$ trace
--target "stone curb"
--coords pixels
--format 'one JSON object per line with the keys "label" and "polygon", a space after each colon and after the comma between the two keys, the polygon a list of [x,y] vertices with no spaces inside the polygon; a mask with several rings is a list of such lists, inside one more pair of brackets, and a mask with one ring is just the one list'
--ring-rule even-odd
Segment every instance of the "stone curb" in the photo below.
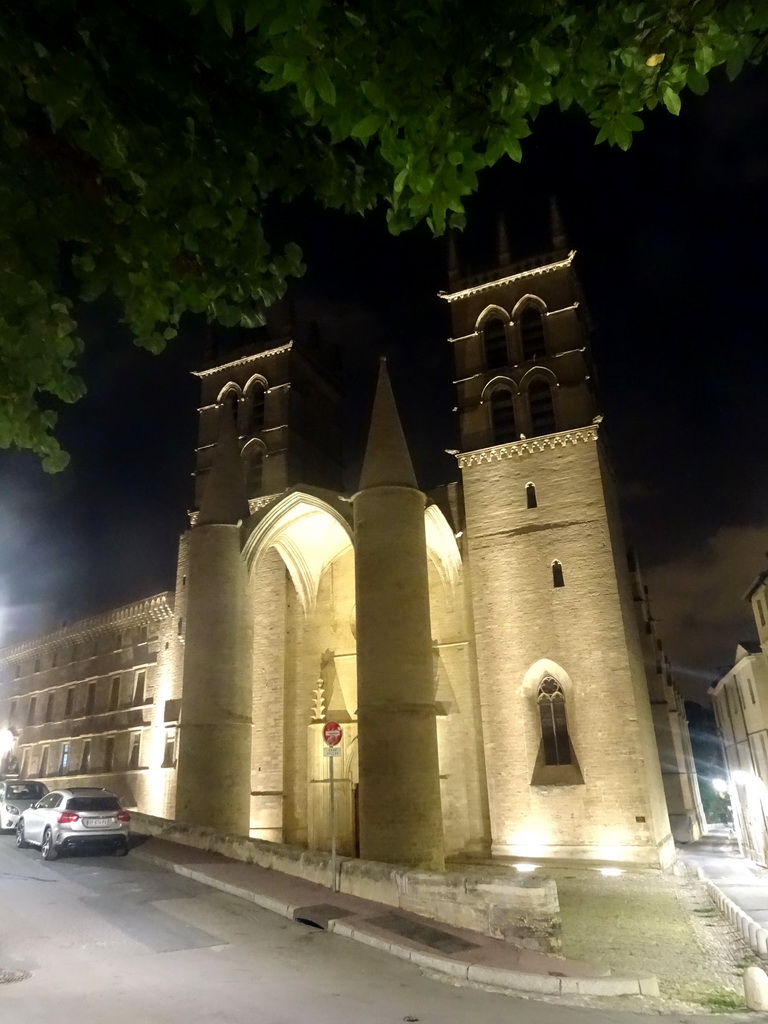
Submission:
{"label": "stone curb", "polygon": [[[422,969],[448,975],[462,982],[489,985],[506,990],[553,995],[570,994],[609,996],[623,995],[646,996],[659,996],[658,979],[653,976],[610,976],[591,978],[574,978],[535,974],[478,964],[468,964],[385,940],[355,927],[342,919],[331,919],[328,924],[328,931],[380,950],[412,963]],[[298,907],[284,902],[214,878],[192,868],[177,864],[139,849],[131,851],[133,856],[152,864],[253,903],[262,908],[292,920]]]}
{"label": "stone curb", "polygon": [[697,865],[696,872],[698,877],[705,885],[709,896],[721,913],[732,926],[742,937],[746,944],[763,959],[768,959],[768,931],[758,922],[753,919],[740,908],[710,879],[706,875],[702,868]]}

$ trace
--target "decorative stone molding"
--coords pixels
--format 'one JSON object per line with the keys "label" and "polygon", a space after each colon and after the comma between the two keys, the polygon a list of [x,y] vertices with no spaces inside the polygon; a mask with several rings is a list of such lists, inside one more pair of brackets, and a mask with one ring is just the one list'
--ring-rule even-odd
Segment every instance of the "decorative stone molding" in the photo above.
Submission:
{"label": "decorative stone molding", "polygon": [[597,440],[598,429],[596,424],[590,426],[534,438],[526,439],[471,452],[457,454],[457,460],[460,468],[463,469],[469,466],[500,461],[505,458],[520,457],[549,449],[565,448],[571,445],[576,445]]}
{"label": "decorative stone molding", "polygon": [[126,605],[105,614],[77,621],[41,637],[21,642],[0,651],[0,665],[32,652],[43,652],[48,648],[60,644],[64,639],[68,642],[77,642],[92,637],[128,623],[139,624],[164,621],[173,614],[173,592],[164,592],[152,597]]}
{"label": "decorative stone molding", "polygon": [[238,366],[242,366],[290,350],[293,345],[293,341],[289,341],[285,344],[268,350],[258,352],[247,356],[200,371],[193,371],[193,375],[202,378],[214,375],[228,369]]}
{"label": "decorative stone molding", "polygon": [[539,276],[561,268],[570,266],[575,255],[575,251],[571,251],[565,259],[560,260],[523,270],[513,274],[471,286],[452,293],[439,293],[439,297],[450,303],[467,297],[487,291],[523,278]]}

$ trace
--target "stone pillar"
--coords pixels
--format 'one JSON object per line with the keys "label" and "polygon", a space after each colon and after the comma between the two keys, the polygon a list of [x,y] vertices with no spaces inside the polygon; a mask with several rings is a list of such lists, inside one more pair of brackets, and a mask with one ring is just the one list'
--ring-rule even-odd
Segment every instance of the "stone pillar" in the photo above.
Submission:
{"label": "stone pillar", "polygon": [[240,531],[237,525],[212,524],[193,527],[189,534],[187,588],[187,615],[175,815],[178,821],[241,835],[249,835],[250,799],[251,722],[251,643],[247,596],[247,573],[240,551]]}
{"label": "stone pillar", "polygon": [[439,778],[423,493],[418,491],[384,363],[382,363],[360,489],[354,500],[360,799],[360,852],[361,858],[444,870],[444,850]]}

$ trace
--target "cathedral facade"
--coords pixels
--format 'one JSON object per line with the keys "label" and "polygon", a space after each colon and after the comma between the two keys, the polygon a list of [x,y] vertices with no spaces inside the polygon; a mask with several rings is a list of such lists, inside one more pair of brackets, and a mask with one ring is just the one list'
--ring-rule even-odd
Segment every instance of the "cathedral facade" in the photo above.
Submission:
{"label": "cathedral facade", "polygon": [[449,311],[461,445],[456,454],[458,481],[425,495],[418,486],[385,365],[380,370],[360,484],[354,494],[341,493],[341,393],[331,365],[312,345],[297,345],[289,330],[200,370],[201,397],[194,512],[181,544],[175,591],[2,651],[0,721],[10,730],[14,770],[49,782],[109,785],[140,811],[316,850],[330,845],[329,763],[321,733],[325,722],[339,722],[344,733],[334,765],[339,850],[347,855],[441,869],[447,859],[495,856],[530,861],[606,862],[667,867],[674,857],[673,838],[696,838],[702,822],[684,713],[668,671],[649,646],[644,590],[626,550],[592,382],[588,324],[571,253],[557,235],[550,254],[479,277],[457,277],[442,297]]}

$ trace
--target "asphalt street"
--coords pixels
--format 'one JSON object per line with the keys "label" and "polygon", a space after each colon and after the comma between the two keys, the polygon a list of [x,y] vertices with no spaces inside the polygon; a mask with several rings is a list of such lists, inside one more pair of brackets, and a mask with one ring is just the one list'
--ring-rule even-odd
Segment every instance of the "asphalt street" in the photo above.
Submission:
{"label": "asphalt street", "polygon": [[[17,850],[12,835],[0,835],[0,970],[30,972],[28,979],[0,985],[0,1024],[220,1024],[394,1024],[416,1020],[424,1024],[640,1024],[635,1011],[603,1011],[559,1005],[466,988],[422,976],[417,967],[341,937],[301,925],[128,856],[124,858],[72,856],[48,864],[35,849]],[[677,1015],[653,1019],[686,1024],[713,1018]]]}

